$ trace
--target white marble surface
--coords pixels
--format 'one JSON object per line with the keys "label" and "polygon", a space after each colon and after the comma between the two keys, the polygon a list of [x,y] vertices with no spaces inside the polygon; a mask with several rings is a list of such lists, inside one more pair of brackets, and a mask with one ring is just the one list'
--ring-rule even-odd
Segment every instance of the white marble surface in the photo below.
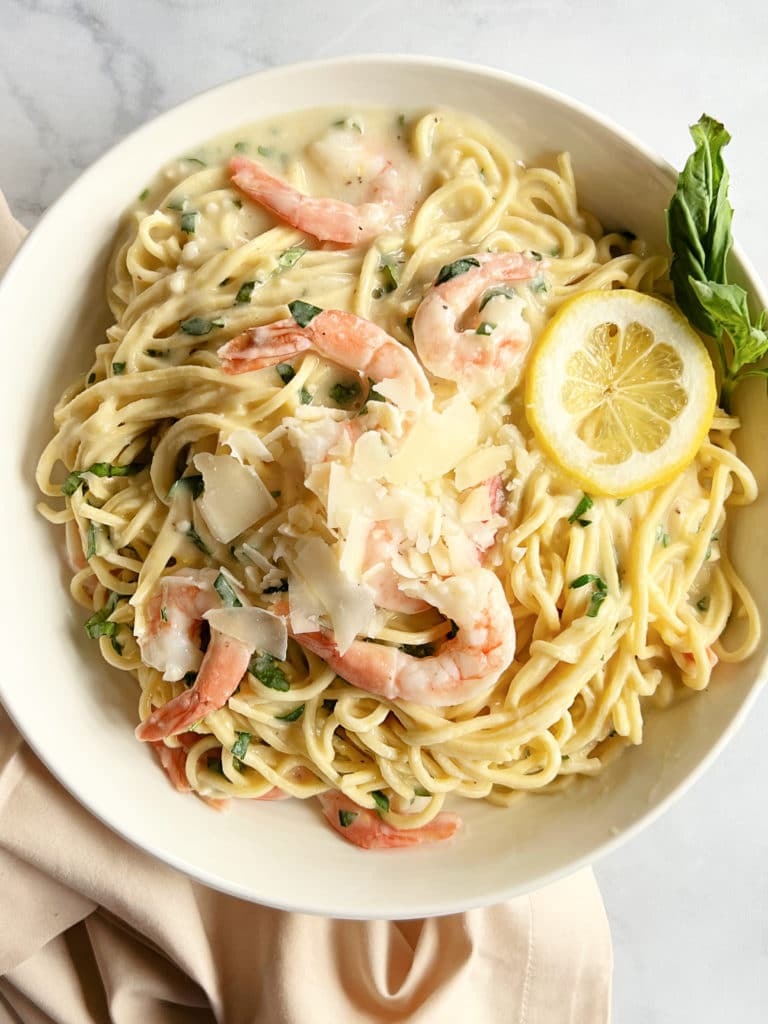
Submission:
{"label": "white marble surface", "polygon": [[[737,235],[764,279],[768,281],[768,193],[764,185],[768,150],[764,122],[768,91],[768,7],[760,0],[715,6],[692,0],[630,2],[551,0],[395,0],[283,1],[274,5],[251,0],[130,0],[0,0],[0,185],[20,218],[30,226],[86,165],[137,124],[194,93],[237,75],[278,63],[364,51],[429,53],[498,66],[568,92],[618,121],[677,165],[690,147],[685,126],[705,110],[725,121],[735,138],[726,156],[732,173]],[[615,1021],[643,1024],[690,1021],[709,1024],[728,1019],[744,1024],[768,1020],[768,810],[765,748],[768,743],[768,698],[764,695],[734,743],[688,795],[637,840],[598,864],[597,871],[612,924],[615,948]]]}

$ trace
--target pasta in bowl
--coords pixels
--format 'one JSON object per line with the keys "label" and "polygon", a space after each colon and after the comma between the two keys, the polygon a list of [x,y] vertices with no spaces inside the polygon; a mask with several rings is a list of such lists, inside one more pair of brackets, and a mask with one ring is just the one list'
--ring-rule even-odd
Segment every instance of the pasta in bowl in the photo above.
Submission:
{"label": "pasta in bowl", "polygon": [[[738,420],[704,400],[705,440],[691,427],[686,464],[648,488],[607,487],[567,472],[540,440],[547,419],[532,415],[531,372],[543,373],[538,353],[556,341],[551,325],[594,294],[637,296],[638,313],[618,334],[628,340],[654,302],[671,300],[666,253],[636,219],[604,225],[582,205],[568,154],[527,153],[514,135],[444,104],[381,108],[370,103],[275,116],[189,148],[146,185],[121,226],[106,285],[114,322],[55,411],[56,432],[38,467],[51,518],[65,523],[76,599],[88,609],[86,630],[110,665],[133,672],[140,684],[138,737],[153,748],[174,784],[213,802],[234,798],[241,835],[244,805],[255,830],[267,821],[276,858],[287,848],[275,831],[294,830],[297,813],[321,830],[304,801],[273,802],[280,797],[310,798],[349,846],[386,847],[449,839],[425,848],[439,885],[449,859],[506,814],[498,836],[581,802],[576,778],[595,775],[643,738],[643,719],[651,703],[674,705],[681,692],[707,687],[715,659],[745,659],[758,642],[758,612],[727,554],[728,506],[755,498],[755,480],[732,446]],[[681,327],[681,339],[662,353],[672,391],[688,409],[697,350]],[[208,809],[186,811],[155,769],[152,794],[198,823]],[[249,888],[228,878],[225,888],[282,905],[317,906]],[[383,910],[388,916],[433,909],[413,893]],[[540,882],[542,869],[534,848],[519,855],[520,870]],[[748,627],[720,640],[731,611]],[[551,793],[534,811],[521,793]],[[359,901],[330,912],[372,913]],[[664,444],[638,438],[636,455]],[[474,814],[481,802],[516,806]],[[223,884],[210,867],[197,876]],[[487,882],[497,899],[501,878]]]}

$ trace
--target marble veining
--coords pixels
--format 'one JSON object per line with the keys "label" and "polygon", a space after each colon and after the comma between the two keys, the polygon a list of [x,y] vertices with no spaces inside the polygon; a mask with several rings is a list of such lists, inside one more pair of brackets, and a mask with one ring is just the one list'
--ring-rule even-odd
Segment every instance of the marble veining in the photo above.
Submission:
{"label": "marble veining", "polygon": [[[692,0],[649,0],[645,3],[551,0],[327,0],[321,5],[302,0],[271,4],[247,0],[130,0],[0,0],[0,185],[21,221],[32,227],[48,205],[101,153],[145,120],[206,87],[275,64],[350,53],[381,52],[426,53],[488,64],[532,78],[577,97],[625,126],[676,165],[690,149],[686,128],[704,109],[725,122],[735,138],[726,155],[734,181],[735,233],[764,280],[768,281],[768,196],[764,183],[768,141],[764,126],[768,89],[765,53],[768,40],[768,7],[760,0],[715,6]],[[597,870],[613,931],[615,954],[615,1020],[621,1024],[734,1021],[751,1024],[768,1019],[768,827],[764,750],[768,733],[768,699],[763,695],[737,738],[689,794],[643,834],[599,864]]]}

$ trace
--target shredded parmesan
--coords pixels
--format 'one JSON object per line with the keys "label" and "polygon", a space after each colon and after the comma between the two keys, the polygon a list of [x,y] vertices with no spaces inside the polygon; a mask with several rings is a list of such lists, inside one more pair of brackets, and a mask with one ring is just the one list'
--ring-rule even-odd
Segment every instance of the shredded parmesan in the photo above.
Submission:
{"label": "shredded parmesan", "polygon": [[198,501],[203,516],[212,534],[222,543],[228,543],[250,526],[276,509],[277,505],[259,476],[231,456],[218,456],[202,453],[195,456],[193,462],[203,477],[205,491]]}

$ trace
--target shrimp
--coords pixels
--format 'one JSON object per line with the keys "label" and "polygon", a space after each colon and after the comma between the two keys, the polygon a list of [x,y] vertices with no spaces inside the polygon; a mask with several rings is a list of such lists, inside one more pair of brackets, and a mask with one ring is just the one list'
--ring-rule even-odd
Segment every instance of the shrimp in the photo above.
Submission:
{"label": "shrimp", "polygon": [[[508,282],[529,280],[540,273],[547,265],[518,253],[487,253],[471,258],[478,264],[429,290],[419,306],[412,325],[415,347],[424,366],[436,376],[454,381],[470,396],[477,396],[489,387],[517,381],[531,341],[531,330],[524,317],[524,303],[519,297],[507,294],[506,300],[486,296],[486,300],[495,302],[494,313],[499,323],[485,322],[486,333],[477,330],[481,314],[477,311],[468,329],[459,329],[459,322],[469,308],[494,286]],[[490,321],[490,311],[484,319]]]}
{"label": "shrimp", "polygon": [[325,817],[332,827],[349,842],[364,849],[386,849],[407,847],[451,838],[462,824],[459,816],[450,812],[442,812],[425,825],[412,829],[398,829],[382,820],[375,811],[360,806],[338,791],[330,790],[318,796]]}
{"label": "shrimp", "polygon": [[362,565],[363,581],[372,591],[374,603],[380,608],[404,614],[415,614],[425,610],[429,607],[428,603],[420,599],[411,597],[403,592],[399,587],[400,577],[391,565],[392,557],[398,550],[402,537],[396,530],[394,525],[386,522],[375,522],[372,527],[367,539]]}
{"label": "shrimp", "polygon": [[413,353],[372,322],[342,310],[324,310],[302,328],[292,318],[249,329],[232,339],[217,351],[226,373],[237,374],[277,364],[311,349],[341,366],[367,376],[377,382],[394,380],[405,386],[405,404],[414,409],[428,408],[431,404],[432,394],[427,378]]}
{"label": "shrimp", "polygon": [[332,198],[308,196],[266,171],[260,164],[241,156],[233,157],[229,166],[232,184],[243,194],[266,208],[281,220],[321,241],[350,245],[365,243],[392,225],[396,219],[408,213],[415,197],[415,177],[406,154],[402,154],[398,166],[384,154],[375,151],[359,132],[351,131],[335,131],[328,139],[315,144],[316,154],[349,185],[355,182],[365,183],[373,201],[357,205]]}
{"label": "shrimp", "polygon": [[164,678],[172,681],[180,679],[200,665],[194,685],[155,710],[136,729],[138,739],[151,742],[184,732],[209,713],[222,707],[235,690],[246,672],[252,651],[242,642],[211,628],[210,642],[204,656],[199,649],[200,626],[206,611],[219,606],[220,602],[213,587],[212,579],[218,574],[213,570],[182,570],[177,575],[162,578],[158,592],[149,603],[148,614],[149,628],[138,640],[144,662],[164,672]]}
{"label": "shrimp", "polygon": [[346,681],[364,690],[391,700],[405,700],[424,705],[439,707],[458,704],[491,687],[513,660],[515,649],[515,630],[513,617],[501,583],[492,571],[479,567],[461,575],[424,584],[410,583],[406,589],[414,596],[422,596],[455,622],[458,629],[457,636],[444,642],[436,654],[420,658],[394,647],[357,640],[341,655],[332,635],[321,632],[293,634],[300,644],[323,659]]}

